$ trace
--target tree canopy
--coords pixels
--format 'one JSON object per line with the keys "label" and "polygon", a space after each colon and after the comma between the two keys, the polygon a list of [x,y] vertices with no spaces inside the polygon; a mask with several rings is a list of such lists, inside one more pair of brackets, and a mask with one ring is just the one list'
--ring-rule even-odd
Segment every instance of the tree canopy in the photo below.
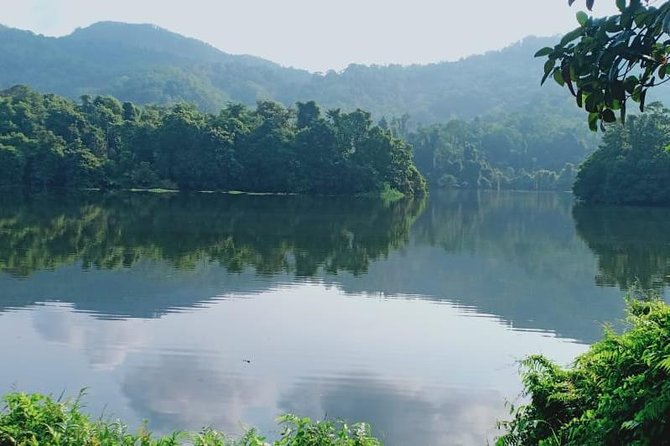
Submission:
{"label": "tree canopy", "polygon": [[[669,63],[670,47],[670,2],[657,2],[646,0],[615,0],[619,13],[609,17],[595,18],[582,11],[577,13],[578,27],[565,35],[556,46],[542,48],[536,53],[536,57],[546,57],[542,82],[552,77],[559,85],[568,87],[580,108],[584,108],[588,114],[589,127],[593,130],[604,129],[604,123],[616,122],[618,113],[620,121],[625,121],[628,100],[639,105],[640,112],[645,110],[648,89],[669,81],[670,69]],[[594,6],[594,0],[586,0],[586,5],[589,10]],[[573,4],[576,0],[568,0],[569,5]]]}
{"label": "tree canopy", "polygon": [[36,189],[68,187],[127,188],[148,188],[157,187],[186,190],[235,190],[257,192],[330,194],[378,193],[387,190],[395,190],[407,195],[420,195],[426,192],[425,181],[414,165],[410,146],[387,130],[373,124],[369,113],[360,109],[347,113],[334,108],[323,115],[315,102],[299,103],[297,112],[273,101],[260,101],[254,110],[238,104],[230,104],[215,115],[198,111],[195,107],[183,104],[166,107],[141,107],[106,96],[83,96],[79,104],[51,94],[43,95],[21,85],[0,93],[0,186],[21,185]]}
{"label": "tree canopy", "polygon": [[595,152],[580,166],[573,189],[574,193],[579,199],[588,203],[630,204],[641,205],[670,205],[670,153],[666,149],[670,141],[670,111],[656,103],[649,106],[647,113],[637,116],[631,116],[624,125],[611,126],[604,135],[600,149]]}
{"label": "tree canopy", "polygon": [[[433,187],[471,189],[570,190],[575,177],[576,165],[582,162],[597,146],[597,139],[579,121],[552,115],[540,109],[532,111],[515,113],[504,113],[486,116],[469,121],[454,119],[444,123],[421,127],[405,136],[413,147],[417,166]],[[390,125],[395,130],[397,123],[392,121]]]}

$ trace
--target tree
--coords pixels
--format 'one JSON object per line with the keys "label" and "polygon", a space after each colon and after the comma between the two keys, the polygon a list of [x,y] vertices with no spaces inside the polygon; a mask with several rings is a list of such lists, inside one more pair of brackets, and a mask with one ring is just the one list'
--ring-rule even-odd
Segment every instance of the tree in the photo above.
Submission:
{"label": "tree", "polygon": [[377,193],[391,188],[408,195],[425,193],[425,182],[414,166],[411,150],[407,144],[393,137],[392,132],[372,125],[370,113],[360,110],[345,114],[336,109],[323,118],[315,102],[297,103],[297,112],[273,101],[260,101],[254,111],[242,105],[230,104],[217,115],[201,112],[191,105],[179,104],[169,107],[156,106],[138,107],[129,102],[122,103],[111,97],[82,97],[81,103],[77,104],[54,95],[42,95],[24,86],[0,92],[0,185],[45,189],[57,187],[140,188],[162,187],[189,190],[241,190],[257,192],[270,192],[334,194]]}
{"label": "tree", "polygon": [[[604,123],[615,122],[617,112],[621,121],[625,121],[628,100],[639,104],[639,109],[644,112],[647,90],[670,80],[669,58],[670,54],[670,2],[666,1],[657,6],[658,2],[647,0],[615,0],[620,14],[601,18],[590,17],[583,10],[577,13],[578,27],[564,36],[556,46],[542,48],[536,53],[536,57],[546,57],[542,84],[551,76],[560,86],[566,86],[575,98],[578,106],[587,111],[590,130],[604,129]],[[595,0],[586,0],[586,6],[591,11]],[[576,0],[568,0],[569,5],[573,4]]]}
{"label": "tree", "polygon": [[639,116],[633,116],[622,126],[616,126],[605,133],[601,147],[588,158],[580,167],[573,189],[574,193],[580,200],[591,203],[632,204],[643,205],[670,205],[670,190],[667,186],[670,181],[670,153],[664,149],[670,142],[670,111],[661,107],[659,103],[649,104],[649,112]]}

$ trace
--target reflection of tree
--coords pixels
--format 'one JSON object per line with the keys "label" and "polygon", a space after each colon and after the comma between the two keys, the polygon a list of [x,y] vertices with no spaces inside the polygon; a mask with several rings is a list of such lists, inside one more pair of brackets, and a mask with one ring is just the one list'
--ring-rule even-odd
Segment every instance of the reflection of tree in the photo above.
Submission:
{"label": "reflection of tree", "polygon": [[643,208],[600,206],[598,207],[576,206],[573,211],[578,234],[594,252],[598,259],[599,275],[595,278],[599,285],[613,286],[617,285],[623,289],[627,289],[637,281],[645,288],[659,290],[670,283],[670,233],[667,228],[670,217],[670,209],[662,208]]}
{"label": "reflection of tree", "polygon": [[103,196],[99,194],[88,194],[81,196],[55,199],[51,196],[0,198],[0,270],[16,276],[26,276],[36,271],[79,262],[86,268],[112,269],[129,266],[141,259],[156,259],[165,260],[182,269],[191,267],[203,259],[220,263],[230,271],[237,272],[252,266],[258,274],[290,272],[300,276],[314,276],[320,268],[333,273],[343,270],[358,274],[365,272],[370,261],[385,255],[406,242],[411,224],[421,207],[420,203],[408,201],[389,204],[372,199],[205,195],[154,195],[136,194]]}
{"label": "reflection of tree", "polygon": [[497,255],[504,254],[508,260],[531,269],[543,268],[547,253],[554,251],[568,243],[574,243],[574,233],[569,221],[569,211],[573,200],[569,194],[544,193],[451,192],[439,194],[432,200],[415,229],[419,239],[433,245],[439,245],[449,252],[465,252],[479,254]]}
{"label": "reflection of tree", "polygon": [[595,286],[593,278],[597,270],[593,254],[577,235],[571,218],[572,198],[569,194],[533,193],[457,192],[432,195],[424,212],[412,228],[413,242],[402,252],[391,255],[387,261],[373,263],[367,275],[353,280],[341,275],[336,280],[345,291],[355,293],[373,290],[389,295],[417,295],[440,301],[445,300],[474,309],[481,314],[493,314],[519,328],[553,331],[559,335],[590,343],[602,336],[602,323],[616,321],[622,317],[624,304],[620,290]]}

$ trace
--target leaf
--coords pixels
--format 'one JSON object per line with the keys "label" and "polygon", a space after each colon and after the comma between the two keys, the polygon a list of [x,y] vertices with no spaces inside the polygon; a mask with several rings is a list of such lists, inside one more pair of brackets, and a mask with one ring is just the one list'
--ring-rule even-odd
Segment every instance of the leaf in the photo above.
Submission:
{"label": "leaf", "polygon": [[561,39],[560,44],[561,46],[565,46],[568,43],[573,41],[583,35],[584,30],[581,26],[568,33]]}
{"label": "leaf", "polygon": [[588,16],[585,12],[581,11],[578,11],[576,15],[577,22],[583,27],[588,23]]}
{"label": "leaf", "polygon": [[554,70],[555,61],[551,59],[550,59],[545,62],[544,67],[544,76],[542,77],[541,84],[543,84],[552,72],[553,68]]}
{"label": "leaf", "polygon": [[621,429],[624,430],[632,430],[636,429],[639,425],[640,423],[636,421],[632,420],[624,422],[621,425]]}
{"label": "leaf", "polygon": [[619,11],[623,12],[625,10],[626,6],[626,0],[616,0],[616,5],[619,10]]}
{"label": "leaf", "polygon": [[553,52],[553,48],[549,47],[545,47],[536,52],[534,56],[535,58],[547,56]]}
{"label": "leaf", "polygon": [[658,367],[662,369],[668,373],[670,373],[670,356],[667,357],[658,363]]}
{"label": "leaf", "polygon": [[589,94],[585,99],[584,104],[585,102],[585,108],[588,112],[592,113],[596,113],[597,111],[597,98],[595,94]]}
{"label": "leaf", "polygon": [[597,125],[599,117],[599,113],[589,113],[588,120],[588,124],[591,131],[597,131]]}
{"label": "leaf", "polygon": [[624,82],[624,87],[626,91],[630,94],[634,94],[633,93],[639,82],[638,78],[635,76],[629,76]]}
{"label": "leaf", "polygon": [[556,83],[562,87],[565,85],[565,81],[564,81],[562,73],[559,70],[555,70],[553,76],[553,77],[556,82]]}
{"label": "leaf", "polygon": [[586,5],[588,10],[591,11],[594,5],[594,0],[586,0]]}
{"label": "leaf", "polygon": [[670,13],[666,13],[665,17],[663,21],[663,30],[666,34],[670,33]]}
{"label": "leaf", "polygon": [[578,107],[582,108],[583,106],[583,92],[581,89],[577,91],[576,100]]}
{"label": "leaf", "polygon": [[616,117],[613,110],[609,109],[604,109],[602,113],[602,120],[608,123],[616,122]]}
{"label": "leaf", "polygon": [[625,87],[623,82],[618,80],[616,80],[611,83],[610,88],[613,98],[617,99],[617,100],[621,101],[625,100],[625,96],[626,92]]}

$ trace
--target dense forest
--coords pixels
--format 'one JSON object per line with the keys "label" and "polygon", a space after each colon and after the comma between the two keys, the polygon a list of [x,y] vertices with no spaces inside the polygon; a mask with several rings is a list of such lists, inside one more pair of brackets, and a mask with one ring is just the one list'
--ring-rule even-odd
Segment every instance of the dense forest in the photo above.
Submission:
{"label": "dense forest", "polygon": [[580,199],[588,203],[670,205],[670,153],[667,148],[670,143],[670,111],[658,103],[649,105],[645,114],[629,117],[625,125],[615,124],[608,126],[599,149],[592,154],[580,167],[574,187],[574,193]]}
{"label": "dense forest", "polygon": [[217,115],[201,112],[189,105],[139,107],[129,102],[122,103],[113,98],[83,96],[79,104],[51,94],[43,95],[20,85],[0,93],[0,186],[22,185],[35,189],[63,187],[130,188],[168,188],[186,190],[231,190],[263,192],[335,194],[377,193],[392,190],[408,195],[420,195],[426,192],[425,181],[414,165],[410,146],[386,129],[373,125],[370,114],[360,109],[346,114],[338,109],[330,110],[324,115],[314,102],[298,103],[293,110],[271,101],[260,101],[254,110],[238,104],[229,104]]}
{"label": "dense forest", "polygon": [[571,189],[576,173],[576,167],[597,147],[597,139],[595,135],[584,132],[582,124],[560,116],[552,116],[547,111],[534,113],[522,112],[507,114],[503,113],[469,121],[455,119],[443,124],[420,127],[415,131],[408,133],[406,137],[413,147],[417,166],[434,188],[549,190],[567,191]]}
{"label": "dense forest", "polygon": [[417,166],[434,188],[499,188],[533,190],[569,190],[574,179],[575,169],[597,146],[598,138],[589,132],[570,98],[565,97],[557,85],[541,87],[536,75],[542,64],[531,57],[537,49],[550,43],[551,39],[530,37],[505,49],[452,62],[406,66],[374,66],[352,65],[340,72],[315,73],[284,67],[256,57],[230,55],[204,43],[154,26],[104,22],[77,30],[68,36],[51,38],[0,26],[0,88],[21,84],[76,100],[83,95],[108,95],[137,104],[169,105],[188,103],[205,112],[215,113],[235,102],[254,107],[257,102],[277,101],[285,106],[313,100],[327,109],[336,108],[348,112],[360,108],[369,111],[373,120],[414,146]]}

